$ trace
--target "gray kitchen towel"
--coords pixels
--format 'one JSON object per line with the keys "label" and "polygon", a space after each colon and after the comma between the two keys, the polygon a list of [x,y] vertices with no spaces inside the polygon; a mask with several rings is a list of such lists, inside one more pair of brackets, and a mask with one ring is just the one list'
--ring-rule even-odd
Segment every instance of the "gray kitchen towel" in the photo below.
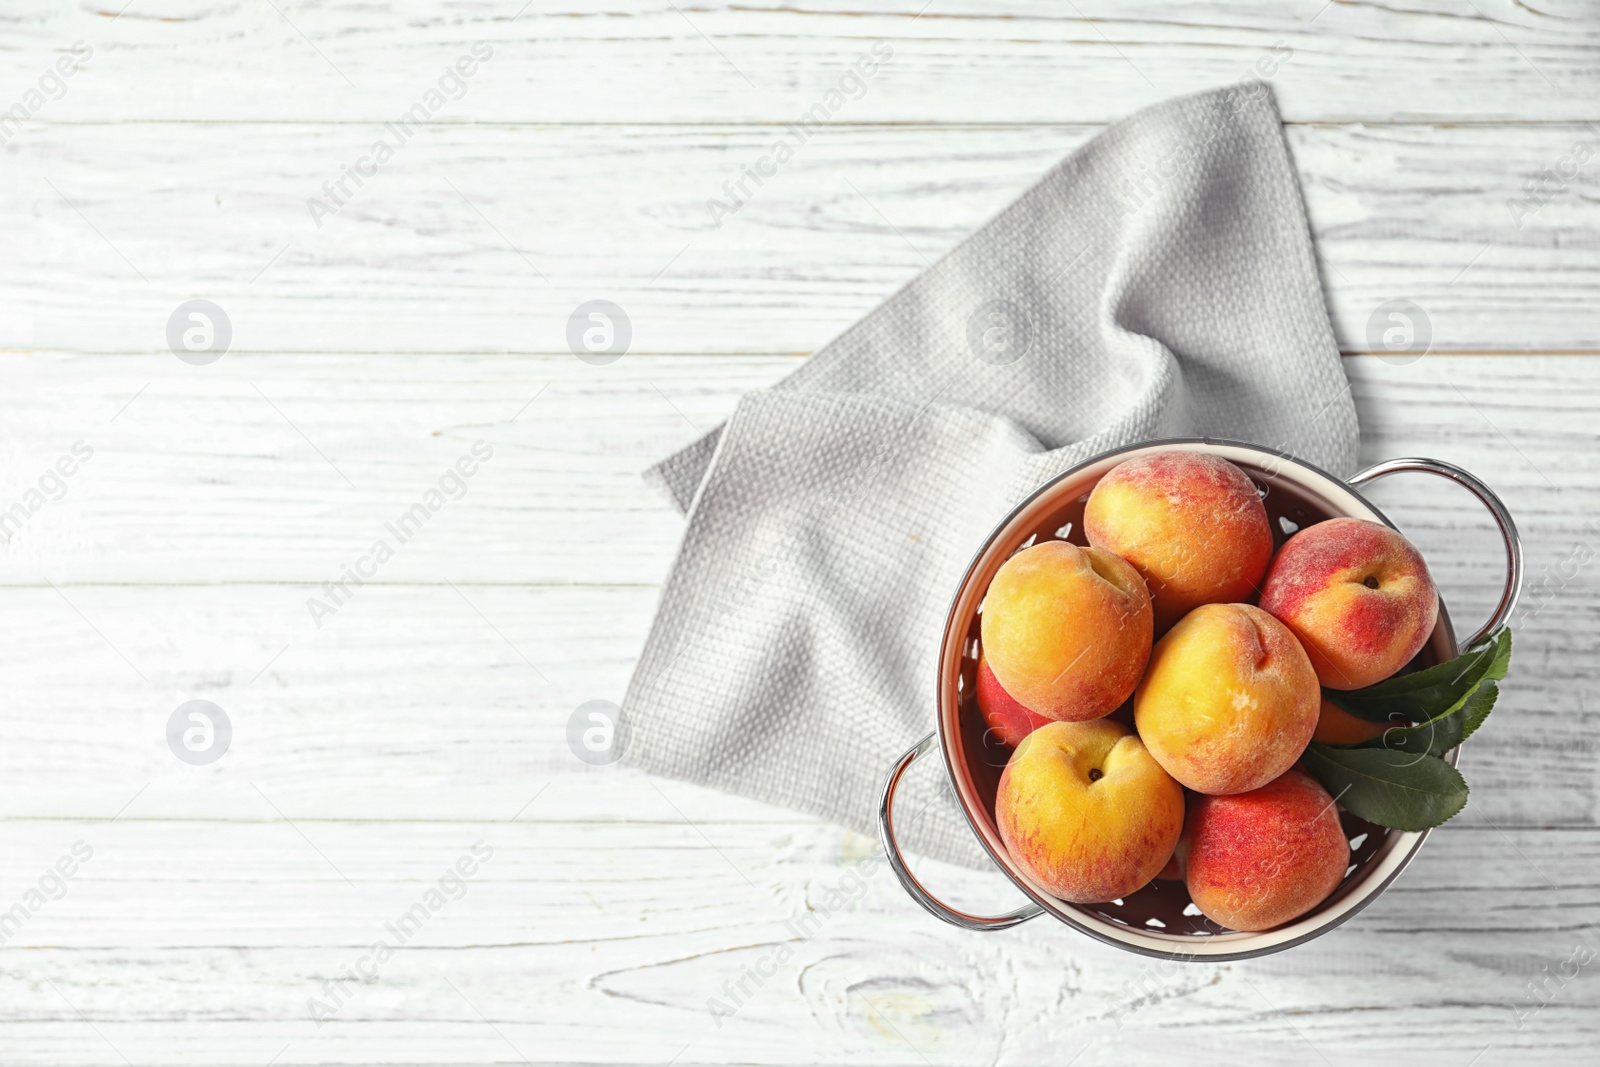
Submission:
{"label": "gray kitchen towel", "polygon": [[[1110,448],[1175,435],[1210,435],[1276,446],[1341,475],[1355,466],[1358,434],[1354,408],[1327,317],[1302,202],[1270,90],[1252,82],[1161,103],[1115,124],[1066,158],[1022,197],[777,385],[742,398],[728,422],[646,473],[688,516],[687,530],[623,705],[615,742],[630,765],[820,816],[874,834],[877,792],[892,761],[934,725],[936,658],[945,614],[962,572],[995,524],[1026,495],[1057,473]],[[945,773],[934,758],[906,776],[899,801],[901,843],[916,852],[970,865],[988,864],[943,786]]]}

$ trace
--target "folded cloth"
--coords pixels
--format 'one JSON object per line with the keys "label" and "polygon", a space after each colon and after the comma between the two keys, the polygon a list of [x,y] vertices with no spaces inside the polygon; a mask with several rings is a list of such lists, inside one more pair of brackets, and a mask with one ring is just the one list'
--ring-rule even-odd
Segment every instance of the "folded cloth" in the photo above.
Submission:
{"label": "folded cloth", "polygon": [[[891,762],[934,725],[936,660],[945,615],[962,573],[999,519],[1050,477],[1113,447],[1170,436],[1207,435],[1275,446],[1341,475],[1354,468],[1358,435],[1355,411],[1326,313],[1301,198],[1269,89],[1252,82],[1161,103],[1111,126],[1061,162],[1021,198],[777,385],[742,398],[727,422],[646,473],[688,516],[687,530],[622,708],[615,739],[626,764],[810,813],[874,834],[877,795]],[[944,787],[945,771],[935,766],[914,770],[902,784],[900,842],[911,851],[970,865],[988,864]]]}

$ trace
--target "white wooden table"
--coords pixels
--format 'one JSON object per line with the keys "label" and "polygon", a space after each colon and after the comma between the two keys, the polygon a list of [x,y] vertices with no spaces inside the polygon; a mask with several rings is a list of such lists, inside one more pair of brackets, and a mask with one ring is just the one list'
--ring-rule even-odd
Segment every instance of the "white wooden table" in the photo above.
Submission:
{"label": "white wooden table", "polygon": [[[911,0],[873,12],[837,5],[473,1],[404,6],[373,0],[131,0],[12,0],[0,14],[4,177],[0,508],[24,507],[0,551],[5,648],[0,653],[0,1060],[7,1064],[959,1063],[1594,1064],[1600,1039],[1600,709],[1595,557],[1600,548],[1600,180],[1600,11],[1581,1],[1427,0],[1415,4]],[[874,841],[795,814],[573,758],[566,721],[584,700],[619,700],[682,525],[637,473],[726,414],[741,393],[776,381],[1109,121],[1162,98],[1250,76],[1271,74],[1300,170],[1369,459],[1423,453],[1469,466],[1500,490],[1523,526],[1533,590],[1502,706],[1464,756],[1474,799],[1375,906],[1318,943],[1256,962],[1163,969],[1040,922],[995,936],[956,932],[919,912],[880,867],[853,905],[801,940],[785,924],[826,903]],[[1429,555],[1458,621],[1481,618],[1501,581],[1495,539],[1468,497],[1410,482],[1377,494]],[[314,621],[307,605],[480,439],[494,456],[334,613]],[[735,213],[715,221],[707,206],[879,41],[893,56]],[[568,351],[568,314],[596,297],[624,307],[634,330],[627,357],[599,367]],[[222,359],[192,366],[168,348],[168,316],[196,297],[221,306],[233,333]],[[174,708],[212,700],[233,727],[226,756],[205,766],[179,761],[165,739]],[[1368,317],[1395,298],[1427,313],[1432,350],[1411,363],[1372,356]],[[938,890],[976,908],[1011,904],[1000,876],[924,864]],[[427,119],[379,167],[371,146],[419,102]],[[331,212],[309,210],[352,166],[369,172]],[[748,994],[732,1019],[707,1012],[742,977]],[[371,951],[419,903],[392,959]],[[426,95],[463,56],[472,74]]]}

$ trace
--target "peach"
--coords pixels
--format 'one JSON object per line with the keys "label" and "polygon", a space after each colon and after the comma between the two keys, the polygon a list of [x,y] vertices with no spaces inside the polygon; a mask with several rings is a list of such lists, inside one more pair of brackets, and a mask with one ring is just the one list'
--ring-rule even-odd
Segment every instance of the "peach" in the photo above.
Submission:
{"label": "peach", "polygon": [[1403,536],[1384,524],[1351,518],[1334,518],[1305,528],[1289,539],[1275,557],[1263,587],[1260,606],[1289,626],[1304,646],[1323,686],[1339,691],[1369,686],[1396,673],[1419,652],[1435,627],[1438,611],[1437,591],[1421,555]]}
{"label": "peach", "polygon": [[1345,711],[1324,696],[1321,701],[1318,723],[1313,735],[1313,740],[1326,744],[1347,745],[1359,744],[1382,736],[1390,726],[1384,724],[1374,723],[1356,717]]}
{"label": "peach", "polygon": [[1254,595],[1273,555],[1273,538],[1266,513],[1254,483],[1235,464],[1205,453],[1168,450],[1122,462],[1102,477],[1091,493],[1084,512],[1084,530],[1089,543],[1127,559],[1146,581],[1153,601],[1155,633],[1163,633],[1191,610],[1203,604],[1245,601]]}
{"label": "peach", "polygon": [[981,632],[983,652],[999,685],[1027,710],[1054,721],[1082,721],[1101,717],[1116,709],[1134,691],[1150,654],[1152,631],[1150,600],[1142,580],[1130,565],[1111,553],[1049,540],[1016,553],[1001,566],[990,585],[981,609]]}
{"label": "peach", "polygon": [[1259,789],[1236,795],[1199,797],[1192,803],[1183,837],[1186,847],[1185,879],[1193,903],[1212,921],[1239,931],[1262,931],[1290,921],[1320,905],[1340,884],[1349,865],[1350,851],[1332,798],[1315,779],[1297,767]]}
{"label": "peach", "polygon": [[1034,730],[1051,721],[1030,711],[1009,695],[999,683],[988,664],[987,657],[980,655],[976,675],[976,701],[986,725],[999,740],[1009,747],[1015,748]]}
{"label": "peach", "polygon": [[1151,881],[1166,865],[1182,831],[1184,806],[1183,790],[1151,757],[1137,736],[1115,721],[1104,719],[1086,722],[1053,722],[1034,731],[1012,755],[1001,777],[995,808],[999,834],[1010,856],[1028,877],[1059,898],[1076,903],[1105,902],[1128,895]]}
{"label": "peach", "polygon": [[1318,722],[1320,691],[1310,660],[1288,628],[1259,608],[1244,604],[1214,604],[1195,608],[1157,643],[1134,703],[1136,728],[1152,755],[1179,783],[1206,794],[1242,793],[1261,787],[1291,768],[1307,746]]}

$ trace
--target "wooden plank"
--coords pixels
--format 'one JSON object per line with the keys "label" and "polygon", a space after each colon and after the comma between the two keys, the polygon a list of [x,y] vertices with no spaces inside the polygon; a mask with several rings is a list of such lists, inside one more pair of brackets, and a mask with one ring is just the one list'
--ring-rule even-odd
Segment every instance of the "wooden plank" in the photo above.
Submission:
{"label": "wooden plank", "polygon": [[[0,399],[0,447],[11,459],[0,487],[0,512],[20,501],[79,439],[95,452],[66,482],[65,496],[31,513],[0,552],[0,580],[10,584],[283,582],[314,586],[337,579],[381,538],[396,550],[372,580],[379,583],[560,583],[655,585],[669,564],[682,523],[638,477],[642,468],[724,419],[744,392],[774,383],[798,363],[789,357],[630,357],[600,368],[571,357],[479,357],[241,356],[196,369],[167,356],[34,355],[4,357],[13,389]],[[1600,363],[1591,357],[1429,357],[1406,366],[1368,357],[1345,359],[1365,430],[1364,454],[1373,459],[1428,452],[1475,469],[1502,492],[1522,523],[1532,570],[1560,565],[1588,519],[1578,502],[1600,488],[1600,463],[1589,446]],[[1396,516],[1424,545],[1465,619],[1486,612],[1501,579],[1499,549],[1471,497],[1414,479],[1378,497],[1406,503]],[[390,529],[480,439],[495,452],[422,530],[402,544]]]}
{"label": "wooden plank", "polygon": [[[655,583],[666,570],[682,522],[638,475],[649,462],[690,441],[727,414],[743,391],[768,385],[797,363],[791,359],[638,359],[598,368],[571,357],[419,357],[398,361],[352,357],[233,357],[208,367],[192,368],[168,357],[7,357],[13,390],[0,400],[0,431],[16,461],[7,465],[5,508],[20,500],[79,439],[95,452],[66,483],[66,495],[33,513],[0,554],[7,581],[122,582],[335,581],[383,539],[395,552],[373,581]],[[481,440],[494,452],[417,534],[408,523],[405,542],[391,528]],[[304,614],[302,595],[286,606]]]}
{"label": "wooden plank", "polygon": [[846,81],[833,117],[851,122],[1109,121],[1146,102],[1252,76],[1271,77],[1295,121],[1534,120],[1592,118],[1585,92],[1600,67],[1600,35],[1577,0],[1531,7],[1504,0],[1398,7],[1327,3],[1197,5],[1168,0],[1087,0],[1067,6],[1032,0],[961,6],[945,0],[910,0],[870,12],[849,4],[655,5],[631,8],[585,0],[563,3],[441,3],[420,17],[403,5],[355,2],[212,5],[195,0],[141,0],[112,20],[121,3],[65,9],[39,0],[8,4],[8,48],[0,57],[3,81],[19,99],[76,40],[94,52],[60,97],[30,109],[42,121],[125,120],[387,121],[417,102],[480,40],[492,54],[460,87],[447,82],[434,109],[437,119],[454,122],[787,121],[821,101],[879,40],[893,53],[861,91]]}
{"label": "wooden plank", "polygon": [[[618,702],[653,613],[655,592],[645,588],[444,585],[368,586],[319,630],[305,620],[309,586],[232,584],[205,587],[110,585],[7,589],[0,615],[9,639],[0,681],[7,695],[0,723],[11,743],[0,748],[0,816],[108,818],[130,804],[129,817],[269,820],[275,817],[379,820],[510,819],[522,811],[541,817],[670,821],[675,813],[649,781],[610,768],[590,773],[568,745],[568,726],[582,704],[595,699]],[[1593,826],[1597,823],[1596,713],[1584,696],[1600,683],[1600,668],[1590,654],[1598,628],[1587,572],[1519,630],[1515,667],[1490,724],[1473,737],[1463,762],[1478,813],[1502,826]],[[223,759],[204,768],[180,762],[165,740],[169,721],[181,705],[196,698],[219,705],[231,723],[232,741]],[[743,804],[710,793],[683,811],[717,812],[731,804],[743,820],[770,821],[770,812],[744,813]],[[877,753],[885,768],[897,752]]]}
{"label": "wooden plank", "polygon": [[[329,216],[308,209],[384,132],[375,125],[133,124],[34,128],[12,141],[10,209],[24,219],[18,254],[0,274],[0,347],[170,355],[166,326],[180,304],[199,296],[220,304],[232,324],[231,352],[569,352],[568,322],[582,301],[610,299],[628,315],[634,353],[798,353],[817,349],[987,220],[1096,131],[1093,126],[843,127],[817,134],[760,188],[741,176],[784,134],[778,126],[441,126],[422,132]],[[1577,159],[1600,157],[1598,128],[1561,124],[1291,128],[1339,345],[1348,352],[1373,351],[1385,325],[1379,306],[1400,298],[1422,307],[1435,351],[1600,350],[1595,165]],[[1567,167],[1574,176],[1531,197],[1524,187],[1546,167]],[[730,216],[708,204],[741,204]]]}
{"label": "wooden plank", "polygon": [[[0,824],[7,845],[6,899],[22,893],[77,840],[93,849],[59,900],[48,901],[10,940],[0,1035],[19,1063],[245,1063],[365,1063],[662,1062],[681,1050],[679,1062],[844,1063],[1062,1062],[1121,1063],[1180,1043],[1202,1062],[1244,1045],[1263,1063],[1404,1056],[1417,1063],[1466,1063],[1491,1043],[1501,1056],[1584,1063],[1596,1034],[1600,988],[1580,975],[1552,985],[1537,1013],[1525,983],[1559,971],[1577,944],[1593,944],[1600,837],[1595,831],[1497,831],[1463,826],[1439,832],[1397,885],[1365,912],[1316,943],[1249,964],[1162,965],[1108,948],[1054,925],[983,936],[953,932],[914,908],[863,838],[807,823],[762,828],[712,821],[668,830],[617,823],[374,825],[279,823],[146,822]],[[324,987],[358,965],[412,907],[479,841],[476,871],[441,891],[444,901],[364,983]],[[1007,899],[997,876],[931,864],[924,871],[940,890],[978,907]],[[737,1008],[728,1019],[709,1015],[711,997]]]}

